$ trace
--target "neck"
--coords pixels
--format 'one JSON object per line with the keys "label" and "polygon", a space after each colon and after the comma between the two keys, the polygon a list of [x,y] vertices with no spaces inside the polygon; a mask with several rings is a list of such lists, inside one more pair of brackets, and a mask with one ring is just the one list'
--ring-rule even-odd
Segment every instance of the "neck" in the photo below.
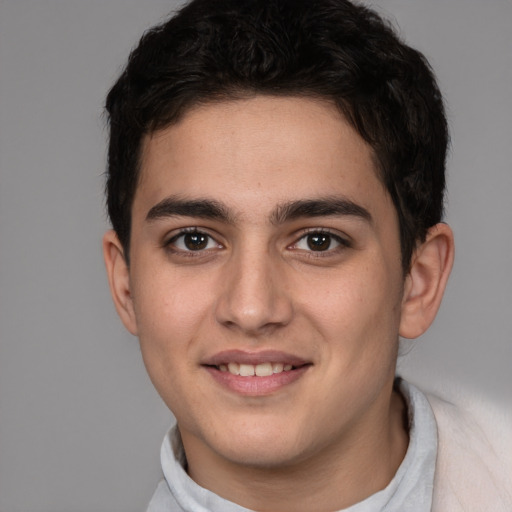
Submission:
{"label": "neck", "polygon": [[401,396],[395,390],[380,410],[372,411],[372,415],[360,422],[348,434],[311,456],[277,468],[248,467],[235,464],[212,453],[206,459],[203,451],[200,461],[188,456],[189,475],[201,486],[211,490],[220,496],[250,509],[265,512],[278,510],[282,512],[322,512],[346,508],[385,488],[392,479],[404,457],[408,446],[408,435],[406,429],[406,406]]}

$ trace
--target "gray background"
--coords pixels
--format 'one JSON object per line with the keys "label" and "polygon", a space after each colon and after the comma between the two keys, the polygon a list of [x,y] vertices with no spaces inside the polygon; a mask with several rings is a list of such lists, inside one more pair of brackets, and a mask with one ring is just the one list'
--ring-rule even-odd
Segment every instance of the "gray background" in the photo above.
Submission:
{"label": "gray background", "polygon": [[[105,93],[144,29],[163,19],[176,3],[160,0],[0,0],[0,512],[142,511],[159,479],[159,444],[172,418],[145,375],[136,339],[125,333],[110,302],[101,255],[101,236],[107,225],[104,217],[102,192],[106,134],[101,116]],[[512,4],[510,0],[387,0],[372,3],[398,23],[405,38],[424,52],[432,62],[446,97],[453,139],[449,168],[448,220],[455,230],[457,247],[456,264],[441,311],[432,329],[400,360],[401,372],[425,387],[450,394],[457,385],[490,401],[510,405],[512,384],[512,278],[511,265],[512,243]]]}

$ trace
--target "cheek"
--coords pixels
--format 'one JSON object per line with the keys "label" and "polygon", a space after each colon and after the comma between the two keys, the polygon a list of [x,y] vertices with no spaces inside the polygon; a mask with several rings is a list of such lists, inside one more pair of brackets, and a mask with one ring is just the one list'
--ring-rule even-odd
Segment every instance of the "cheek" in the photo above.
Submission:
{"label": "cheek", "polygon": [[210,285],[203,280],[187,278],[187,276],[163,266],[156,267],[137,277],[134,293],[134,305],[140,336],[146,338],[150,337],[157,341],[186,339],[193,328],[197,325],[198,319],[202,314],[209,297],[204,293]]}
{"label": "cheek", "polygon": [[389,350],[389,344],[394,344],[398,338],[398,330],[400,310],[400,280],[396,278],[394,271],[389,271],[381,264],[368,264],[366,265],[355,265],[345,268],[337,275],[317,286],[309,286],[304,303],[304,310],[319,331],[335,345],[338,350],[361,352],[369,347],[373,350]]}
{"label": "cheek", "polygon": [[156,388],[163,396],[166,388],[172,388],[180,382],[179,375],[186,370],[193,360],[192,355],[199,332],[203,327],[207,317],[209,299],[203,292],[203,287],[192,283],[187,279],[179,279],[175,274],[162,272],[149,272],[143,276],[138,276],[137,282],[144,284],[134,289],[134,306],[142,355],[148,372]]}

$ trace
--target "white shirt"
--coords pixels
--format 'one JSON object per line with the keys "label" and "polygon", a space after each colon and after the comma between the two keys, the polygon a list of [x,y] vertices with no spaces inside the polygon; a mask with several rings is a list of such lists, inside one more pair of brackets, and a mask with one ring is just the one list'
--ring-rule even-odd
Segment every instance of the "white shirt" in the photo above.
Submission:
{"label": "white shirt", "polygon": [[[405,457],[392,480],[386,488],[370,496],[361,502],[343,510],[343,512],[431,512],[437,452],[437,432],[436,421],[431,407],[425,395],[414,386],[399,379],[398,385],[407,405],[409,422],[409,445]],[[161,450],[161,459],[164,478],[159,484],[148,507],[146,512],[253,512],[248,509],[222,498],[197,484],[188,476],[183,467],[183,450],[174,426],[164,438]]]}

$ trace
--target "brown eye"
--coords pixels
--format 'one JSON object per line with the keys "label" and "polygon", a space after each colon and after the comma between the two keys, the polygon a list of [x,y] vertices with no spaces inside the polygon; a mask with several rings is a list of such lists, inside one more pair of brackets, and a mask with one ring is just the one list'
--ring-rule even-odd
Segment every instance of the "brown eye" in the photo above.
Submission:
{"label": "brown eye", "polygon": [[198,252],[221,248],[221,245],[215,241],[216,240],[206,233],[195,230],[183,231],[171,239],[166,245],[170,249],[180,252]]}
{"label": "brown eye", "polygon": [[332,241],[331,235],[323,233],[315,233],[307,236],[307,244],[309,249],[313,251],[325,251],[329,249],[331,245]]}
{"label": "brown eye", "polygon": [[334,254],[346,248],[350,247],[349,241],[336,234],[321,229],[317,231],[311,231],[303,235],[291,248],[311,253],[326,253],[326,255]]}
{"label": "brown eye", "polygon": [[204,249],[208,246],[209,237],[202,233],[188,233],[183,236],[183,242],[186,248],[191,251],[196,251]]}

